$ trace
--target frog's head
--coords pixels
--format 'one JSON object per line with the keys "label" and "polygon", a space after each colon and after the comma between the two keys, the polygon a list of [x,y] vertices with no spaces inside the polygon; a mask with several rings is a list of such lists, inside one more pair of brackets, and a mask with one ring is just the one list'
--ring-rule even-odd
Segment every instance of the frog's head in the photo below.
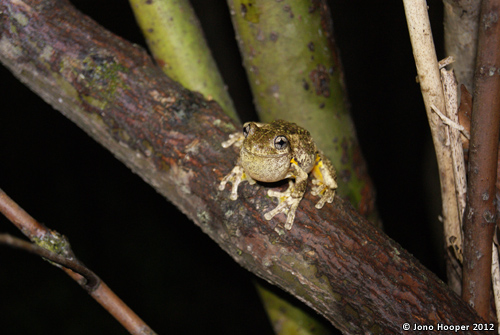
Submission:
{"label": "frog's head", "polygon": [[240,154],[242,166],[249,175],[254,179],[265,182],[274,182],[284,179],[289,171],[292,156],[291,152],[290,141],[280,127],[275,127],[271,124],[264,124],[252,122],[248,122],[244,124],[243,131],[245,137]]}

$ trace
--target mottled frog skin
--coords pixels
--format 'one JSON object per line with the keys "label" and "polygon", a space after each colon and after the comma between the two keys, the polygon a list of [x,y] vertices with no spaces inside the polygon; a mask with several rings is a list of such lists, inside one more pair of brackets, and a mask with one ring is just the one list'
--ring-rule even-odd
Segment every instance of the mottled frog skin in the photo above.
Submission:
{"label": "mottled frog skin", "polygon": [[221,143],[224,148],[234,145],[241,148],[240,155],[236,164],[232,171],[222,179],[218,189],[224,190],[227,182],[232,182],[232,189],[230,199],[237,200],[237,188],[241,182],[247,180],[252,186],[256,181],[267,182],[274,182],[289,178],[289,188],[284,192],[268,191],[269,196],[279,198],[280,202],[278,206],[263,216],[268,220],[280,213],[285,213],[287,217],[284,229],[290,230],[293,225],[297,208],[306,190],[308,174],[312,172],[314,178],[311,193],[321,197],[315,207],[321,209],[326,202],[331,203],[334,198],[337,186],[336,179],[336,173],[331,163],[317,148],[309,132],[293,123],[281,120],[276,120],[269,124],[253,122],[248,122],[244,124],[242,133],[231,134],[228,141]]}

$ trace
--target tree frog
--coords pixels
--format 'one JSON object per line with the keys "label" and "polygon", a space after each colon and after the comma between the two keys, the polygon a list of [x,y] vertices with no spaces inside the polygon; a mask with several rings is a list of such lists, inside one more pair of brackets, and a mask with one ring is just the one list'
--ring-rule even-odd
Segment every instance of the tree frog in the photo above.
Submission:
{"label": "tree frog", "polygon": [[244,124],[242,133],[231,134],[228,140],[221,144],[225,148],[234,145],[241,148],[239,157],[236,165],[230,173],[223,178],[219,186],[219,190],[223,191],[228,181],[232,183],[232,188],[230,199],[237,200],[237,188],[241,182],[247,180],[252,186],[256,181],[267,182],[275,182],[289,178],[289,188],[284,192],[268,191],[269,196],[279,198],[278,206],[264,215],[265,219],[269,220],[279,213],[285,213],[287,217],[284,229],[290,230],[292,228],[297,208],[306,190],[308,175],[311,171],[314,178],[311,194],[321,196],[315,207],[321,209],[326,202],[332,203],[337,186],[336,179],[336,173],[331,163],[316,146],[309,132],[293,123],[282,120],[276,120],[271,123],[248,122]]}

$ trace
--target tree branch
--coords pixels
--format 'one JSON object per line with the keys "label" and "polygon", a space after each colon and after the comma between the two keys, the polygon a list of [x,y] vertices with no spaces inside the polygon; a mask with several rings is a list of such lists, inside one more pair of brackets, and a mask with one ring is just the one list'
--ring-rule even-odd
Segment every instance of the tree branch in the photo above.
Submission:
{"label": "tree branch", "polygon": [[0,244],[4,244],[31,252],[47,259],[55,263],[74,280],[78,283],[126,329],[133,335],[153,335],[156,333],[118,297],[98,276],[85,266],[75,257],[67,239],[60,234],[49,229],[37,221],[25,211],[6,194],[0,188],[0,212],[3,214],[12,222],[29,238],[36,244],[31,243],[18,239],[6,234],[0,234]]}
{"label": "tree branch", "polygon": [[469,158],[469,172],[467,202],[464,224],[464,252],[463,285],[462,297],[486,320],[490,320],[491,275],[492,249],[493,236],[496,219],[495,199],[496,195],[497,162],[500,120],[500,72],[500,24],[498,20],[500,13],[500,1],[490,0],[483,0],[481,8],[476,69],[475,74],[474,95],[471,125],[471,134]]}
{"label": "tree branch", "polygon": [[44,258],[56,264],[71,270],[84,277],[85,279],[81,284],[87,291],[92,292],[98,287],[100,279],[89,269],[76,260],[67,258],[56,253],[32,243],[25,241],[7,234],[0,234],[0,244],[2,244],[26,251]]}
{"label": "tree branch", "polygon": [[220,143],[240,126],[225,116],[217,105],[203,100],[200,95],[187,91],[165,76],[151,61],[145,52],[108,32],[62,0],[12,0],[0,2],[0,60],[19,78],[47,101],[75,122],[171,201],[240,264],[259,276],[291,293],[323,315],[345,333],[371,333],[400,334],[403,322],[419,324],[469,324],[482,321],[477,314],[434,275],[395,242],[371,225],[348,204],[339,197],[320,211],[314,208],[315,200],[308,192],[299,207],[293,230],[279,236],[274,229],[275,225],[283,224],[285,218],[281,215],[269,221],[264,220],[263,214],[276,203],[266,195],[269,186],[243,184],[240,188],[240,201],[229,201],[229,191],[218,192],[217,187],[221,178],[230,171],[237,158],[237,150],[221,148]]}
{"label": "tree branch", "polygon": [[4,192],[0,188],[0,212],[6,216],[25,235],[34,242],[31,243],[18,239],[6,234],[0,234],[0,244],[5,244],[31,252],[52,261],[74,280],[78,283],[104,308],[126,329],[133,335],[152,335],[157,334],[136,314],[94,273],[80,262],[74,255],[68,240],[62,235],[54,231],[49,229],[35,219],[25,211]]}

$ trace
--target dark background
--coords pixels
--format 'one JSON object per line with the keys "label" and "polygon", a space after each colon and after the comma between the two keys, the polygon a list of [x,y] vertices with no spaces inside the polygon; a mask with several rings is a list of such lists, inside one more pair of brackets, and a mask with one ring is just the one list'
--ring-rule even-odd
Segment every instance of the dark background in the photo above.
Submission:
{"label": "dark background", "polygon": [[[17,81],[4,67],[0,66],[1,111],[0,118],[0,187],[39,221],[68,236],[78,257],[93,270],[159,334],[273,334],[252,283],[257,278],[238,265],[181,213],[82,131]],[[416,72],[401,1],[339,1],[331,2],[336,37],[341,54],[352,111],[361,145],[378,194],[378,208],[387,233],[443,279],[440,235],[432,234],[439,212],[439,188],[432,146],[419,87],[415,80]],[[0,332],[6,334],[127,334],[124,329],[61,271],[36,257],[0,246]],[[243,115],[243,121],[255,119],[254,109],[232,29],[228,10],[224,1],[197,0],[193,1],[215,57],[238,109]],[[113,32],[137,44],[145,45],[127,2],[118,0],[98,1],[72,1],[82,11]],[[438,55],[442,59],[442,2],[435,0],[428,1]],[[0,231],[22,236],[4,217],[0,215]]]}

